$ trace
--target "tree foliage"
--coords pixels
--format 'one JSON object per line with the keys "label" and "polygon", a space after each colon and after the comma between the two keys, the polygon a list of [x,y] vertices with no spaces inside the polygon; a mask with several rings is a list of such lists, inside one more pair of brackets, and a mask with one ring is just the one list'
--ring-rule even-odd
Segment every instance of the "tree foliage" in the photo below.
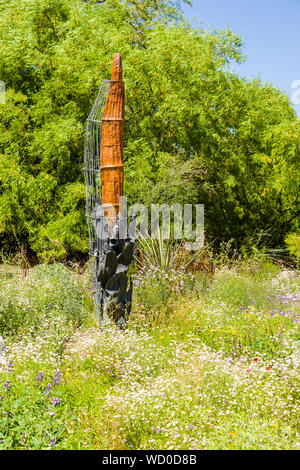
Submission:
{"label": "tree foliage", "polygon": [[0,238],[3,249],[11,250],[20,243],[44,260],[61,259],[87,252],[87,232],[84,213],[85,197],[82,168],[85,121],[103,79],[109,78],[112,59],[115,52],[120,52],[123,57],[126,93],[125,189],[130,202],[157,203],[205,203],[206,234],[209,239],[227,240],[233,237],[239,244],[262,231],[269,234],[268,242],[274,245],[282,242],[287,233],[297,228],[299,219],[299,148],[300,124],[286,96],[274,87],[256,80],[248,81],[229,72],[227,66],[230,61],[243,61],[240,38],[228,30],[209,33],[201,29],[192,28],[180,13],[180,3],[163,0],[126,1],[34,0],[27,2],[8,0],[2,7],[0,49],[0,79],[6,83],[6,105],[0,105]]}

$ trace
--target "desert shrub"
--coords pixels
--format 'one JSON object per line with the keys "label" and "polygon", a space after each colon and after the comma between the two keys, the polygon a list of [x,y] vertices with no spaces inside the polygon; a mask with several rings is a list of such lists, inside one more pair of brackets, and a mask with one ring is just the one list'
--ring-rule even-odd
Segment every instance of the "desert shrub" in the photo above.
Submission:
{"label": "desert shrub", "polygon": [[243,304],[248,305],[254,302],[257,307],[264,305],[267,299],[271,295],[272,291],[271,286],[264,284],[262,285],[261,281],[252,276],[240,275],[237,273],[231,272],[224,270],[219,273],[212,284],[212,286],[208,295],[208,299],[217,299],[221,302],[225,302],[230,305],[238,307]]}
{"label": "desert shrub", "polygon": [[218,273],[210,290],[206,293],[204,306],[195,307],[193,315],[195,315],[195,328],[199,336],[205,344],[216,350],[222,350],[228,355],[236,357],[241,355],[247,350],[268,356],[288,356],[292,351],[299,336],[298,324],[300,315],[299,298],[297,291],[300,283],[295,279],[291,279],[289,283],[284,285],[278,281],[265,276],[270,271],[270,267],[266,265],[264,275],[247,276],[228,271]]}
{"label": "desert shrub", "polygon": [[270,261],[266,261],[260,264],[257,274],[258,278],[265,279],[271,279],[277,276],[282,271],[280,267]]}
{"label": "desert shrub", "polygon": [[193,272],[188,272],[183,267],[179,269],[169,269],[167,272],[154,265],[148,265],[133,276],[134,288],[134,306],[135,312],[141,313],[147,321],[155,319],[159,321],[160,317],[165,320],[165,317],[171,315],[174,310],[174,303],[179,303],[184,298],[198,298],[208,287],[212,279],[211,273]]}
{"label": "desert shrub", "polygon": [[0,285],[0,296],[1,300],[0,309],[0,331],[3,336],[15,336],[20,334],[25,331],[29,331],[37,333],[47,329],[58,330],[55,326],[57,323],[67,325],[72,328],[82,323],[88,314],[89,308],[88,300],[85,289],[77,280],[72,277],[70,272],[62,265],[39,265],[31,270],[26,278],[14,277],[7,282]]}

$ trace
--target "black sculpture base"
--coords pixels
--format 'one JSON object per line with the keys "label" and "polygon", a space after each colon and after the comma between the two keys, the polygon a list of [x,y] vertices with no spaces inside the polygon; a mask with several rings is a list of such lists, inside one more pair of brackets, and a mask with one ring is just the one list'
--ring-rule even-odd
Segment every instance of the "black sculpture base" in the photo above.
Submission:
{"label": "black sculpture base", "polygon": [[94,299],[98,318],[100,326],[113,320],[119,327],[123,327],[128,319],[131,310],[132,296],[132,283],[131,278],[128,285],[128,269],[133,257],[135,245],[134,235],[130,235],[135,228],[134,221],[129,230],[127,224],[127,218],[118,216],[115,224],[112,230],[109,230],[108,220],[105,217],[100,203],[96,203],[93,213],[92,219],[96,234],[96,238],[94,242],[94,247],[92,255],[95,261],[94,266],[95,271],[94,276]]}

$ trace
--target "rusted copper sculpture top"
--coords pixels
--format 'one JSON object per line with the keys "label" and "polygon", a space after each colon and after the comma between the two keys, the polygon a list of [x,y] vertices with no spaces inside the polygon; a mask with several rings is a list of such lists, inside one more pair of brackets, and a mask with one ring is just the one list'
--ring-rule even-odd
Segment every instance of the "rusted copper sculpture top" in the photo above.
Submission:
{"label": "rusted copper sculpture top", "polygon": [[119,198],[123,193],[124,168],[123,161],[124,129],[124,118],[125,98],[124,83],[122,80],[122,60],[120,54],[116,53],[113,59],[111,78],[111,82],[102,118],[101,144],[100,161],[102,189],[102,206],[104,210],[110,226],[114,225],[116,217],[119,212]]}
{"label": "rusted copper sculpture top", "polygon": [[118,53],[117,52],[114,56],[112,66],[111,80],[122,80],[122,62],[121,55]]}

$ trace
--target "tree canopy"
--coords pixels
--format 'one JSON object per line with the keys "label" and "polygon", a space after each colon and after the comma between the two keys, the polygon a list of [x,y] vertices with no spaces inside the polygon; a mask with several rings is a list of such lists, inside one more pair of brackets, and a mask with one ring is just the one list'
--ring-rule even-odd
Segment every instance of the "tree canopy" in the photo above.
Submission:
{"label": "tree canopy", "polygon": [[229,30],[210,32],[192,27],[181,14],[180,3],[163,0],[125,1],[35,0],[23,2],[8,0],[2,6],[0,48],[0,78],[6,84],[6,105],[0,105],[0,239],[2,248],[8,251],[21,244],[44,260],[61,259],[87,252],[87,230],[85,218],[85,190],[83,182],[83,150],[85,121],[103,79],[109,78],[112,59],[115,52],[120,52],[123,60],[126,95],[125,126],[125,191],[130,203],[203,203],[205,207],[205,228],[207,239],[228,240],[233,238],[238,245],[262,232],[269,234],[268,243],[274,246],[281,243],[290,231],[296,231],[299,226],[299,196],[300,168],[299,161],[300,123],[286,95],[271,85],[257,80],[246,80],[229,71],[227,63],[243,60],[241,39]]}

